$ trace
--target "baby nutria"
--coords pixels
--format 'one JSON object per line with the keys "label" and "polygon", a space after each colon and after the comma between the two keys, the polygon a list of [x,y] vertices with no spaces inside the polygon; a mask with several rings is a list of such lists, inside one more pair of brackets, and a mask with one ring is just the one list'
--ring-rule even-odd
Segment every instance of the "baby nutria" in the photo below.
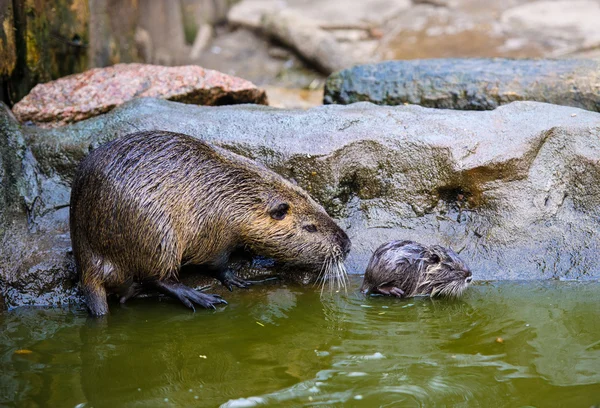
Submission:
{"label": "baby nutria", "polygon": [[209,309],[226,302],[219,296],[201,293],[180,283],[177,278],[180,266],[189,264],[200,265],[231,290],[231,285],[245,287],[250,283],[238,278],[226,267],[230,254],[238,248],[247,248],[256,253],[287,264],[312,270],[324,280],[345,274],[343,263],[350,248],[349,237],[306,192],[265,167],[251,160],[186,135],[162,131],[149,131],[131,134],[114,140],[92,151],[79,165],[73,181],[70,208],[71,239],[81,287],[92,315],[99,316],[108,313],[107,292],[126,288],[121,294],[121,303],[145,288],[153,288],[164,294],[176,298],[189,308],[194,309],[193,303]]}
{"label": "baby nutria", "polygon": [[428,247],[412,241],[392,241],[381,246],[375,251],[369,262],[361,289],[361,293],[375,293],[400,297],[412,297],[418,295],[422,295],[450,297],[459,297],[472,281],[472,273],[464,263],[453,250],[436,245]]}

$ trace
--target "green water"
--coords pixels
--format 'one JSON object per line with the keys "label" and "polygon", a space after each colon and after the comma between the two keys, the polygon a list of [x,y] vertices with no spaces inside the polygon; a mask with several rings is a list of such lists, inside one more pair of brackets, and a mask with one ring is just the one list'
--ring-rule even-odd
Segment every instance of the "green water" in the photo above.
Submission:
{"label": "green water", "polygon": [[[172,300],[142,299],[131,301],[126,308],[111,304],[112,315],[105,321],[88,319],[83,310],[53,309],[19,309],[0,315],[0,407],[187,407],[250,406],[261,403],[271,406],[423,407],[446,406],[471,407],[589,407],[600,404],[600,283],[539,282],[535,283],[478,283],[459,301],[420,299],[363,298],[355,292],[321,299],[315,289],[272,284],[226,294],[229,305],[214,312],[202,310],[192,314]],[[28,354],[14,353],[20,349],[31,350]],[[358,280],[353,280],[352,289],[358,288]]]}

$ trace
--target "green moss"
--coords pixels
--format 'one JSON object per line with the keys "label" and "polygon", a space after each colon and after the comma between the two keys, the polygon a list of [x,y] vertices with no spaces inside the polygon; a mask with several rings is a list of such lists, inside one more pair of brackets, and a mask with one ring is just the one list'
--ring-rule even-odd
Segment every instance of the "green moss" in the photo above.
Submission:
{"label": "green moss", "polygon": [[[28,0],[14,2],[15,12],[10,14],[15,16],[14,27],[2,20],[0,35],[0,75],[6,74],[11,101],[15,103],[28,93],[32,87],[41,82],[45,82],[87,69],[87,52],[86,47],[88,39],[89,9],[85,0]],[[8,14],[7,10],[0,10],[0,19]],[[2,32],[13,32],[13,37],[8,37]],[[7,53],[9,58],[4,57]]]}
{"label": "green moss", "polygon": [[5,10],[0,10],[0,18],[3,17],[0,32],[0,77],[12,75],[16,62],[16,48],[14,34],[14,29],[12,13],[12,7],[8,6]]}

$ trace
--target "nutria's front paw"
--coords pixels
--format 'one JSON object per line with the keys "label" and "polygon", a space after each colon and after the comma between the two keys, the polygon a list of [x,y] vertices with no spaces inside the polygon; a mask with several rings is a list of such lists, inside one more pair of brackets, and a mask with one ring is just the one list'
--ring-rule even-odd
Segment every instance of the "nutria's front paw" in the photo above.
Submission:
{"label": "nutria's front paw", "polygon": [[232,276],[225,279],[221,280],[221,283],[229,289],[229,291],[232,291],[232,285],[241,288],[245,288],[249,287],[252,283],[252,282],[239,278],[236,276],[232,274]]}
{"label": "nutria's front paw", "polygon": [[397,287],[390,285],[386,285],[384,286],[380,286],[376,288],[377,292],[378,292],[385,295],[399,297],[397,298],[401,298],[405,295],[404,291]]}
{"label": "nutria's front paw", "polygon": [[220,272],[216,277],[221,283],[231,291],[232,291],[232,285],[240,288],[246,288],[252,284],[252,282],[240,278],[236,276],[234,272],[230,270],[225,270]]}
{"label": "nutria's front paw", "polygon": [[127,300],[128,300],[135,297],[139,294],[143,292],[143,284],[136,282],[134,282],[131,284],[124,290],[120,293],[120,303],[123,304],[127,302]]}
{"label": "nutria's front paw", "polygon": [[390,291],[390,294],[399,298],[403,297],[405,293],[404,291],[396,287],[392,287]]}

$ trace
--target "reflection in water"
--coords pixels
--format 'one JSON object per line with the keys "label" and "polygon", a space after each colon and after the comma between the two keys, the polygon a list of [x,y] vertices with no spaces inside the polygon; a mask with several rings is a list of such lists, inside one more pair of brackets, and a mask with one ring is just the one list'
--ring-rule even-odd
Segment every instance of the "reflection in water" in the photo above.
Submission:
{"label": "reflection in water", "polygon": [[[354,281],[348,294],[330,294],[320,298],[318,289],[273,284],[231,293],[227,307],[214,311],[189,312],[170,300],[142,299],[133,301],[125,308],[115,307],[105,320],[88,319],[84,310],[54,309],[19,309],[0,316],[0,406],[84,406],[89,407],[178,406],[243,406],[265,404],[281,406],[308,406],[328,404],[363,407],[382,406],[554,406],[557,400],[568,406],[589,406],[600,403],[600,283],[481,283],[471,288],[462,300],[453,301],[422,298],[402,300],[380,297],[365,298],[356,291],[359,281]],[[14,354],[19,349],[31,350],[31,354]]]}

